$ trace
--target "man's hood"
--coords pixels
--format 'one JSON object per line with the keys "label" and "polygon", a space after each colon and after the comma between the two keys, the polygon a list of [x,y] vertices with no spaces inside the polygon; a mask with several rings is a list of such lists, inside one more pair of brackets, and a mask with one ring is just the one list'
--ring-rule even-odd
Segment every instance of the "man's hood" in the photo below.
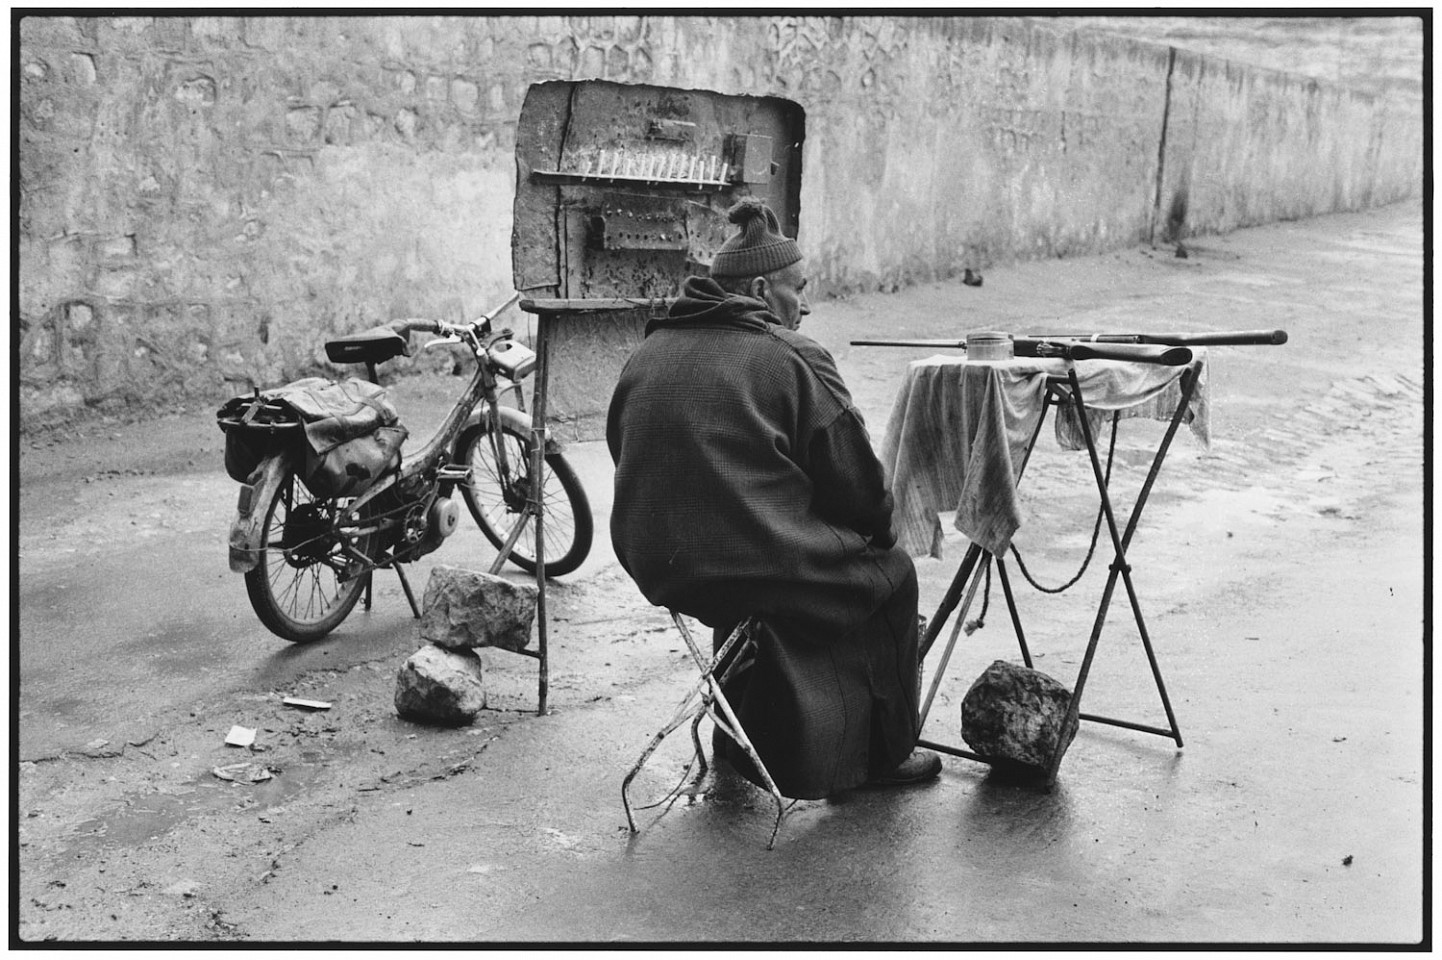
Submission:
{"label": "man's hood", "polygon": [[750,327],[760,330],[768,325],[780,325],[779,320],[764,301],[744,295],[728,293],[714,280],[708,277],[693,276],[686,279],[679,298],[673,303],[666,317],[651,320],[646,327],[647,336],[659,329],[692,327],[699,326],[714,327],[719,326]]}

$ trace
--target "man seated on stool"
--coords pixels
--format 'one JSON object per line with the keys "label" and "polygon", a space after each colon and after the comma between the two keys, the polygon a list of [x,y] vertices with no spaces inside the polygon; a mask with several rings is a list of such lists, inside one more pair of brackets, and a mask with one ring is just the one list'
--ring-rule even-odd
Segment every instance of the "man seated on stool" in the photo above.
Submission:
{"label": "man seated on stool", "polygon": [[[918,587],[912,559],[893,545],[892,501],[864,425],[828,351],[795,330],[809,310],[800,250],[764,203],[746,198],[728,213],[741,230],[720,248],[707,277],[690,276],[668,316],[648,323],[645,339],[626,364],[610,404],[606,437],[616,468],[611,534],[617,557],[649,601],[698,619],[714,629],[718,646],[741,620],[754,615],[762,622],[755,661],[728,684],[726,694],[781,793],[792,798],[821,798],[859,785],[912,783],[933,779],[942,767],[937,754],[918,749]],[[760,782],[741,748],[720,734],[712,742],[741,774]]]}

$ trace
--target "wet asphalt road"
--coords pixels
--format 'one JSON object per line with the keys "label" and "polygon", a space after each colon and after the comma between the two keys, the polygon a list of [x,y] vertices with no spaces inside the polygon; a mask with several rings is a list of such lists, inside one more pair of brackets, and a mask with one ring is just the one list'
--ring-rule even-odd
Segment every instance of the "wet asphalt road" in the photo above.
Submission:
{"label": "wet asphalt road", "polygon": [[[864,791],[793,807],[768,853],[769,799],[724,777],[629,837],[619,801],[620,778],[683,689],[678,645],[616,567],[603,536],[584,569],[552,588],[553,713],[536,718],[531,661],[487,655],[493,707],[471,731],[434,731],[399,722],[388,707],[395,669],[417,644],[395,579],[380,580],[376,606],[321,644],[293,647],[266,634],[225,564],[224,535],[234,497],[206,411],[20,449],[19,583],[20,936],[37,940],[703,941],[1396,943],[1419,938],[1422,924],[1422,362],[1421,215],[1406,206],[1202,238],[1184,262],[1164,250],[994,269],[981,289],[947,283],[817,305],[804,330],[831,348],[876,436],[912,352],[849,348],[855,336],[953,336],[971,329],[1289,329],[1287,347],[1213,350],[1214,444],[1178,440],[1130,556],[1187,746],[1128,731],[1085,725],[1050,792],[1003,782],[974,762],[950,758],[939,782],[903,791]],[[1029,517],[1020,539],[1046,575],[1069,573],[1086,545],[1093,505],[1080,462],[1043,444],[1026,477]],[[1101,585],[1096,574],[1061,599],[1021,598],[1037,667],[1071,683]],[[1088,710],[1160,722],[1156,697],[1117,603],[1088,691]],[[960,695],[986,664],[1017,653],[1000,607],[955,658],[926,734],[955,742]],[[220,742],[232,722],[257,727],[274,780],[242,788],[209,773],[238,755]],[[439,419],[451,382],[422,380],[396,387],[415,437]],[[606,528],[609,466],[599,443],[570,449]],[[944,560],[919,560],[923,613],[935,606],[965,545],[952,533]],[[464,529],[412,575],[420,586],[431,563],[485,564],[491,554],[477,533]],[[1120,451],[1120,487],[1138,484],[1154,434],[1142,426]],[[683,759],[678,749],[653,760],[637,787],[664,792]],[[336,702],[328,714],[299,715],[277,704],[288,692]]]}

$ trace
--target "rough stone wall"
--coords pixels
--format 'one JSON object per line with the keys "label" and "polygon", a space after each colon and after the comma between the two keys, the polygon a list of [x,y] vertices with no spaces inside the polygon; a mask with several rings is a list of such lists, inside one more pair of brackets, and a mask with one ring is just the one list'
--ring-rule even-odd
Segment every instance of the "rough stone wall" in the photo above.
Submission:
{"label": "rough stone wall", "polygon": [[24,420],[81,403],[113,407],[175,394],[217,394],[226,384],[275,383],[320,360],[323,335],[415,312],[458,317],[501,297],[509,287],[506,241],[514,179],[509,155],[524,84],[519,58],[495,56],[498,43],[520,46],[530,33],[514,21],[447,22],[436,18],[28,18],[21,22],[20,368]]}
{"label": "rough stone wall", "polygon": [[472,317],[509,293],[514,127],[527,85],[545,79],[590,77],[792,98],[808,111],[800,237],[820,293],[890,288],[1006,259],[1087,253],[1145,241],[1173,219],[1180,235],[1381,203],[1415,194],[1421,183],[1420,129],[1411,115],[1346,90],[1118,38],[1059,33],[1020,18],[786,17],[647,17],[609,14],[583,17],[26,17],[19,22],[19,312],[16,322],[22,427],[63,419],[82,409],[152,406],[178,394],[208,399],[324,368],[323,338],[398,316]]}

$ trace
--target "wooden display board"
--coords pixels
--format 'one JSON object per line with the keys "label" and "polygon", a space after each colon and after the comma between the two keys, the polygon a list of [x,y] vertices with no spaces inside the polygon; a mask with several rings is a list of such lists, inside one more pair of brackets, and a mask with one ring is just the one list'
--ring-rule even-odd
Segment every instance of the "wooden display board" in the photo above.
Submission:
{"label": "wooden display board", "polygon": [[[605,411],[622,365],[643,335],[645,323],[676,296],[686,276],[705,273],[715,252],[734,229],[725,214],[742,196],[764,198],[789,236],[798,234],[804,111],[790,100],[597,81],[557,81],[532,85],[525,98],[516,137],[517,182],[512,240],[513,272],[516,288],[526,300],[551,304],[540,316],[549,364],[547,426],[562,440],[589,440],[603,437]],[[633,305],[617,309],[618,297]]]}

